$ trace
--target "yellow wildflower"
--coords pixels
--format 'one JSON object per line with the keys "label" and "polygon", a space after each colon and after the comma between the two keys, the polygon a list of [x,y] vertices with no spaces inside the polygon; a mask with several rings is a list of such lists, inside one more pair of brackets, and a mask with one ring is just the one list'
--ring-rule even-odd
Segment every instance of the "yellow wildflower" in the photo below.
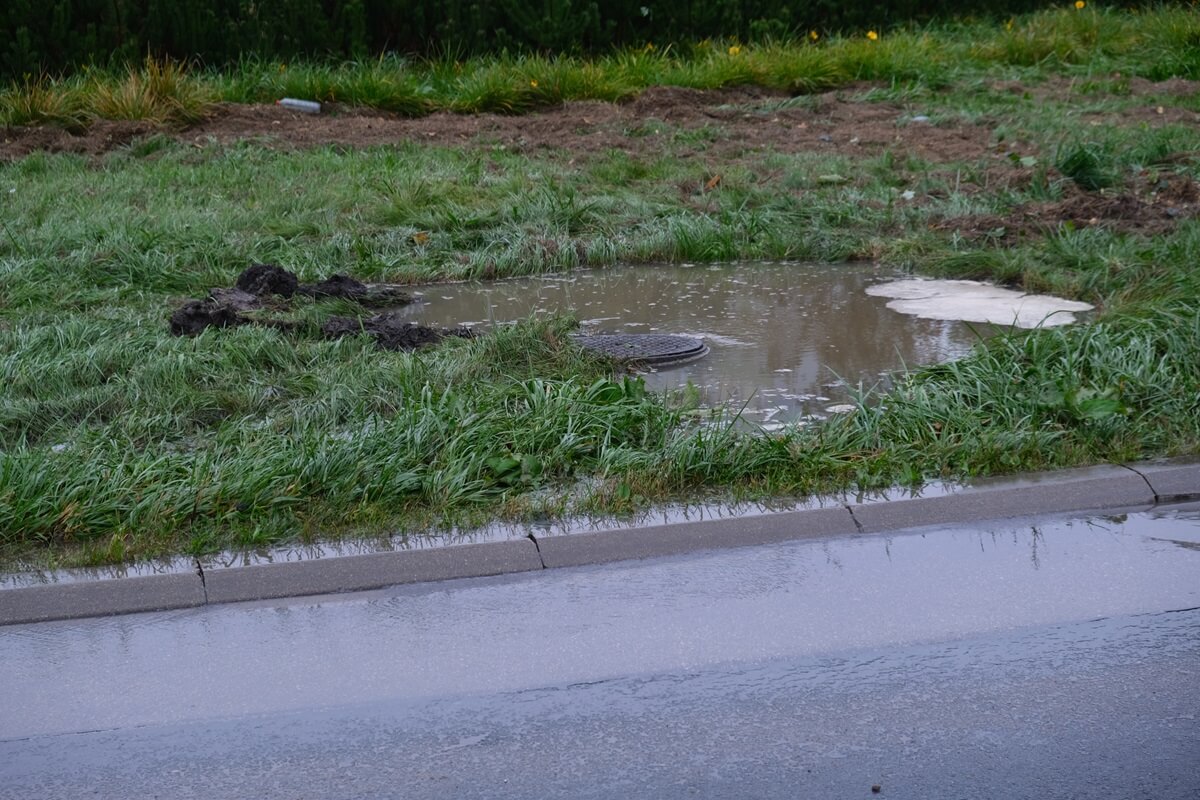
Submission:
{"label": "yellow wildflower", "polygon": [[734,45],[729,47],[728,51],[729,55],[734,56],[739,55],[741,51],[741,47],[738,45]]}
{"label": "yellow wildflower", "polygon": [[538,81],[534,79],[530,79],[530,85],[533,89],[538,87]]}
{"label": "yellow wildflower", "polygon": [[648,41],[643,50],[644,53],[648,53],[652,52],[656,49],[654,44]]}
{"label": "yellow wildflower", "polygon": [[1086,2],[1083,0],[1076,0],[1074,5],[1077,10],[1081,10],[1086,7]]}
{"label": "yellow wildflower", "polygon": [[870,41],[874,41],[878,40],[879,36],[877,32],[873,30],[869,30],[866,35]]}
{"label": "yellow wildflower", "polygon": [[811,30],[809,34],[809,39],[815,42],[819,39],[819,33],[815,30]]}

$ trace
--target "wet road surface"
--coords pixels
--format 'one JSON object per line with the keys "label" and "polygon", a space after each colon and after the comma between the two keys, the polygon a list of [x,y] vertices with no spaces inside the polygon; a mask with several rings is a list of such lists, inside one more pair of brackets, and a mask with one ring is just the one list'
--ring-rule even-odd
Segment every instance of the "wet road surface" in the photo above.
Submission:
{"label": "wet road surface", "polygon": [[1200,510],[1168,510],[817,541],[351,595],[12,627],[0,631],[0,797],[11,797],[652,797],[870,797],[872,784],[886,797],[1197,797],[1200,779]]}

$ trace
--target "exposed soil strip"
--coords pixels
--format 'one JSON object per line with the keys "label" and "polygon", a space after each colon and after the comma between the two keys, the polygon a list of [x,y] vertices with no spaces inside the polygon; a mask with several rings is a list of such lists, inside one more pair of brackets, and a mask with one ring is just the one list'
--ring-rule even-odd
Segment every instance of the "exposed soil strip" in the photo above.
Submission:
{"label": "exposed soil strip", "polygon": [[[895,104],[847,99],[871,86],[857,85],[800,99],[749,86],[710,92],[677,87],[651,87],[628,103],[574,102],[523,116],[438,113],[414,120],[372,110],[334,107],[322,115],[301,114],[275,105],[217,104],[208,119],[183,130],[170,131],[146,122],[99,121],[81,136],[53,127],[0,129],[0,162],[40,151],[101,155],[154,132],[199,146],[254,140],[269,148],[288,149],[333,145],[359,147],[419,142],[440,146],[502,148],[512,152],[541,151],[583,159],[614,149],[638,157],[693,155],[719,165],[758,159],[762,151],[839,155],[865,159],[891,152],[899,162],[910,156],[936,164],[995,162],[984,169],[986,184],[1027,189],[1033,173],[1010,162],[1014,147],[1026,154],[1037,149],[1027,143],[994,143],[990,124],[948,121],[933,124]],[[1156,174],[1136,177],[1118,192],[1085,192],[1069,187],[1060,201],[1022,205],[1003,215],[980,215],[935,221],[932,228],[1007,243],[1026,236],[1040,236],[1064,223],[1153,235],[1172,231],[1180,221],[1200,215],[1196,181],[1162,170]],[[1200,113],[1165,102],[1171,98],[1200,95],[1200,82],[1177,79],[1156,83],[1122,78],[1120,94],[1146,98],[1148,104],[1121,111],[1120,119],[1151,125],[1200,123]],[[1032,86],[1014,82],[992,84],[981,91],[1025,94],[1037,100],[1068,101],[1081,95],[1077,80],[1056,77]],[[354,288],[343,275],[293,290],[311,296],[349,296],[367,305],[390,306],[397,301],[386,294]],[[231,324],[227,312],[218,312],[211,325]],[[694,187],[679,187],[686,195],[700,190],[703,180]]]}
{"label": "exposed soil strip", "polygon": [[1133,176],[1120,191],[1110,190],[1087,192],[1073,185],[1066,185],[1062,200],[1022,204],[1004,215],[971,215],[941,219],[931,224],[934,229],[954,232],[970,240],[990,239],[998,243],[1012,243],[1023,238],[1040,237],[1067,223],[1075,228],[1100,227],[1112,230],[1145,235],[1159,235],[1171,232],[1182,221],[1200,216],[1200,183],[1187,176],[1164,171]]}
{"label": "exposed soil strip", "polygon": [[[301,148],[331,145],[358,147],[416,141],[443,146],[483,145],[520,151],[547,148],[583,154],[613,149],[636,154],[681,150],[679,144],[644,123],[654,119],[684,130],[710,129],[714,137],[704,152],[721,157],[767,148],[780,152],[811,152],[848,155],[876,155],[888,149],[935,162],[975,159],[991,152],[991,129],[987,124],[910,122],[907,110],[894,104],[853,101],[847,97],[871,86],[856,85],[790,102],[785,94],[753,87],[706,91],[677,87],[650,87],[628,103],[575,102],[520,116],[439,112],[416,120],[367,109],[329,107],[331,113],[306,115],[275,105],[216,104],[207,120],[174,133],[144,121],[99,121],[80,136],[54,127],[8,128],[0,132],[0,160],[10,160],[38,151],[101,154],[126,145],[138,137],[161,131],[197,145],[257,139],[270,147]],[[1200,82],[1177,79],[1156,83],[1133,78],[1126,89],[1131,96],[1184,97],[1200,93]],[[1027,94],[1039,99],[1064,99],[1074,96],[1074,80],[1053,79],[1031,87],[1016,83],[996,83],[988,91]],[[1151,105],[1125,113],[1151,123],[1198,121],[1200,115],[1185,109]]]}

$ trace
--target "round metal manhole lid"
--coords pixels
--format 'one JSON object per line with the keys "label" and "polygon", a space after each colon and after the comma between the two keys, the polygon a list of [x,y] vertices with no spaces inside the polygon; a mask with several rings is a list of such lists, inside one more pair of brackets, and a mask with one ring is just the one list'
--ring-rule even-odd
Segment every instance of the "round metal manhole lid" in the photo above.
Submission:
{"label": "round metal manhole lid", "polygon": [[574,341],[583,347],[623,361],[634,361],[649,364],[660,364],[691,360],[707,354],[709,349],[702,339],[688,336],[661,334],[607,334],[585,335],[573,335]]}

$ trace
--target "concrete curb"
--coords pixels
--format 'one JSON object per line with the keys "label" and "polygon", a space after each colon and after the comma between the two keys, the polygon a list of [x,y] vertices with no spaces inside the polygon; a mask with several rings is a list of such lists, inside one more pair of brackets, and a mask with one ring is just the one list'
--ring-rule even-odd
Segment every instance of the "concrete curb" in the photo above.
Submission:
{"label": "concrete curb", "polygon": [[1139,473],[1122,466],[1105,465],[1029,476],[1013,479],[985,479],[959,492],[938,497],[921,497],[904,500],[883,499],[852,504],[850,510],[864,532],[870,533],[1038,514],[1061,513],[1084,510],[1151,505],[1156,502],[1155,493]]}
{"label": "concrete curb", "polygon": [[1190,460],[1167,460],[1123,465],[1136,472],[1145,479],[1159,501],[1192,499],[1200,496],[1200,462]]}
{"label": "concrete curb", "polygon": [[204,605],[206,601],[203,585],[198,574],[181,573],[131,578],[48,585],[0,591],[0,625],[186,608]]}
{"label": "concrete curb", "polygon": [[494,575],[543,569],[536,545],[531,539],[514,540],[407,551],[388,552],[306,561],[256,565],[205,571],[203,577],[209,603],[224,603],[295,596],[367,590],[408,583]]}
{"label": "concrete curb", "polygon": [[771,514],[473,544],[208,570],[183,573],[76,582],[0,590],[0,625],[195,607],[201,605],[375,589],[399,584],[485,576],[662,556],[815,537],[842,536],[1036,515],[1146,506],[1159,502],[1200,498],[1200,460],[1190,459],[1091,467],[984,481],[937,496],[893,497],[887,493],[859,499],[829,498],[812,508]]}
{"label": "concrete curb", "polygon": [[818,536],[851,535],[858,532],[852,516],[843,505],[761,515],[562,535],[538,538],[537,542],[545,567],[553,568],[674,555],[701,550],[762,544]]}

